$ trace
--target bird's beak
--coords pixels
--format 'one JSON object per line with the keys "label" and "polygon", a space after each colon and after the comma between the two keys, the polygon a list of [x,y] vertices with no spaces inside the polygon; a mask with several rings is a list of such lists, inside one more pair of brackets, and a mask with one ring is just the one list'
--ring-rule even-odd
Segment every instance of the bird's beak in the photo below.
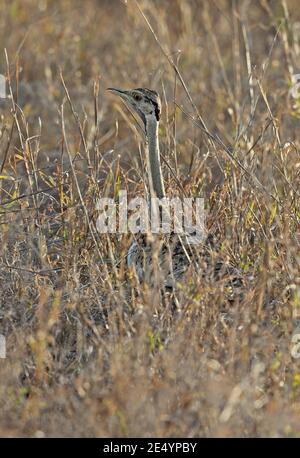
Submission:
{"label": "bird's beak", "polygon": [[114,88],[107,88],[107,92],[108,91],[114,94],[119,96],[124,99],[126,98],[126,93],[127,91],[122,90]]}
{"label": "bird's beak", "polygon": [[125,92],[121,90],[116,88],[108,88],[105,90],[115,93],[120,93]]}

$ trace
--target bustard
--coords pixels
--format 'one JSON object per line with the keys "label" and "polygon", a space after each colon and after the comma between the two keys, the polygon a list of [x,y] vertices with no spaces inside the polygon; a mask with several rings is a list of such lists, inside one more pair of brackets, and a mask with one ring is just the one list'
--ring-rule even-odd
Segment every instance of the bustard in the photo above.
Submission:
{"label": "bustard", "polygon": [[[192,260],[199,260],[203,267],[202,272],[203,277],[210,271],[214,279],[226,276],[227,285],[240,288],[242,283],[238,271],[232,266],[219,261],[212,264],[209,236],[201,248],[184,243],[184,239],[173,233],[163,239],[159,237],[155,237],[150,240],[143,234],[139,235],[129,248],[127,255],[127,265],[134,268],[140,281],[152,282],[153,278],[158,273],[163,282],[163,286],[167,288],[173,288],[177,281],[181,281]],[[158,131],[161,112],[161,101],[157,92],[146,88],[139,88],[131,90],[124,90],[113,88],[106,89],[118,96],[132,109],[138,114],[142,121],[144,126],[146,142],[146,159],[150,196],[161,199],[165,197],[165,190],[160,159]]]}

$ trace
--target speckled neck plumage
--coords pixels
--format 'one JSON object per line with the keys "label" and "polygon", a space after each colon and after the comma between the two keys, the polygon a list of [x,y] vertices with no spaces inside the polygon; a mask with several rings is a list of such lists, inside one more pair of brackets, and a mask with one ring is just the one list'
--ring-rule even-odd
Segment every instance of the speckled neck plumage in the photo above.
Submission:
{"label": "speckled neck plumage", "polygon": [[158,129],[159,123],[154,116],[147,116],[145,128],[146,128],[146,136],[147,142],[146,146],[147,154],[147,162],[151,196],[161,198],[165,197],[165,192],[161,168],[160,157],[159,145],[158,134]]}

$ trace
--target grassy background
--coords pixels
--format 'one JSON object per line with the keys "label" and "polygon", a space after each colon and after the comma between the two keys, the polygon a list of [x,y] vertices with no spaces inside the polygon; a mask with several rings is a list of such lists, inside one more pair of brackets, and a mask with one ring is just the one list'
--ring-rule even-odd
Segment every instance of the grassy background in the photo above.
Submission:
{"label": "grassy background", "polygon": [[[299,255],[299,100],[288,97],[293,74],[300,73],[300,12],[297,0],[156,0],[108,0],[40,0],[0,0],[0,69],[7,79],[8,98],[0,100],[0,331],[7,339],[7,359],[0,359],[0,436],[191,436],[299,436],[300,392],[300,360],[291,357],[291,339],[297,332],[300,296]],[[192,269],[176,293],[181,310],[172,313],[171,300],[146,286],[141,288],[127,270],[124,257],[131,240],[130,236],[102,236],[95,231],[95,201],[102,196],[117,196],[119,189],[127,189],[130,195],[143,194],[144,160],[140,131],[127,109],[104,90],[110,86],[125,88],[149,87],[160,92],[164,104],[160,129],[161,151],[177,178],[163,165],[168,195],[181,194],[178,179],[189,195],[206,197],[207,225],[217,241],[218,256],[236,265],[248,280],[243,299],[231,305],[226,302],[223,285]],[[203,132],[201,118],[214,139]]]}

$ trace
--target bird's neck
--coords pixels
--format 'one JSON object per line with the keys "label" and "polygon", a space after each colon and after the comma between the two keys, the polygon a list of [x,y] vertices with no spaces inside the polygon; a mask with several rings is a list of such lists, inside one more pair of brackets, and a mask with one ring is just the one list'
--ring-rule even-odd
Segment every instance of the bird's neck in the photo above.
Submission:
{"label": "bird's neck", "polygon": [[165,197],[165,192],[163,180],[160,160],[160,156],[158,134],[158,129],[159,123],[156,119],[148,117],[146,121],[146,134],[147,144],[146,148],[147,152],[147,162],[151,197],[156,197],[161,198]]}

